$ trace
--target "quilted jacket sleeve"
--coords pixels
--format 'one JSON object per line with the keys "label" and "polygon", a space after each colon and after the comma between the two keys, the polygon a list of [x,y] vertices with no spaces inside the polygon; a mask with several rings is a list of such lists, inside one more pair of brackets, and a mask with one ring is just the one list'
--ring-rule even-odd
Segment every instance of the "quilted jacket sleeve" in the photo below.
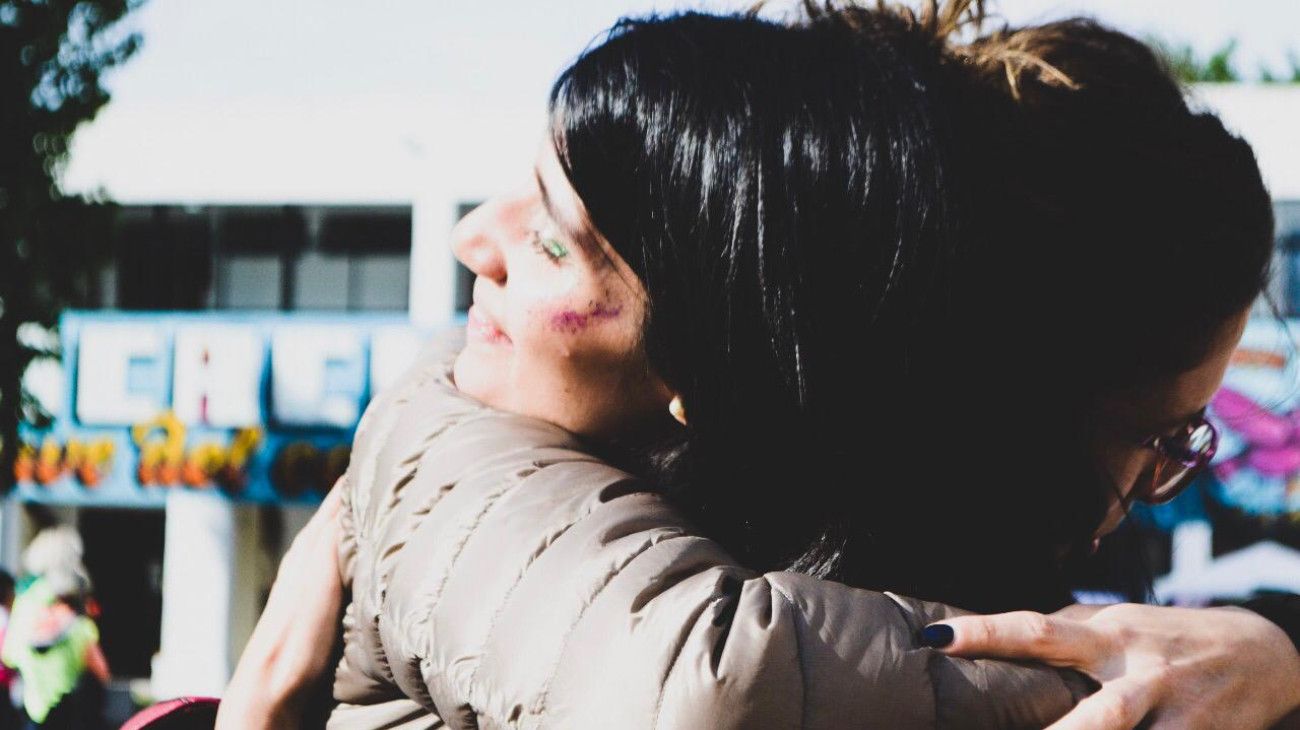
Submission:
{"label": "quilted jacket sleeve", "polygon": [[954,659],[917,645],[919,627],[953,612],[950,608],[786,573],[756,575],[739,567],[713,542],[700,536],[662,499],[641,489],[630,477],[585,455],[569,435],[546,424],[491,411],[459,395],[442,374],[432,371],[382,402],[360,430],[349,475],[353,601],[336,696],[348,708],[406,700],[452,728],[523,727],[584,728],[956,728],[1041,727],[1065,712],[1087,689],[1077,676],[1041,667]]}

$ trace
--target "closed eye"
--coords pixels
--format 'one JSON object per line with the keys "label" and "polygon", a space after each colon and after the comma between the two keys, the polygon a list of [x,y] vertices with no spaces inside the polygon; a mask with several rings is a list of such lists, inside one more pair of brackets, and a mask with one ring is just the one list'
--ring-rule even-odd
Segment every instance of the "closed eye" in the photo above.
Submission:
{"label": "closed eye", "polygon": [[568,248],[563,242],[556,238],[542,235],[540,231],[533,230],[533,245],[541,253],[557,263],[569,254]]}

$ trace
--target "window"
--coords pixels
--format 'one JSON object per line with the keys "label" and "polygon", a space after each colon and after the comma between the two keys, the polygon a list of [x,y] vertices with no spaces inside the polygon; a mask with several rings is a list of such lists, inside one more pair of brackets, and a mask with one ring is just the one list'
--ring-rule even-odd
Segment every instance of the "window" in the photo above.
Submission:
{"label": "window", "polygon": [[1270,286],[1270,294],[1277,303],[1282,306],[1286,314],[1292,316],[1300,315],[1300,201],[1279,201],[1274,203],[1275,223],[1277,235],[1277,245],[1275,263],[1277,267],[1274,279],[1274,284]]}
{"label": "window", "polygon": [[404,206],[124,206],[115,227],[115,257],[100,286],[102,303],[128,309],[179,310],[207,308],[330,311],[404,311],[408,305],[411,208]]}
{"label": "window", "polygon": [[[454,309],[457,314],[465,314],[471,305],[473,297],[474,273],[457,260],[455,264],[454,301]],[[457,216],[458,221],[483,203],[479,202],[462,202],[457,208]]]}

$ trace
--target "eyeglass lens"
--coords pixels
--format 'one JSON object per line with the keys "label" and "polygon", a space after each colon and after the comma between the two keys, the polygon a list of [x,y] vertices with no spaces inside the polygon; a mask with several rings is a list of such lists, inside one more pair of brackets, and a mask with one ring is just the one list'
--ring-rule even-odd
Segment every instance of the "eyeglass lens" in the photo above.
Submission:
{"label": "eyeglass lens", "polygon": [[1148,502],[1159,503],[1168,501],[1177,495],[1197,471],[1207,465],[1215,453],[1217,442],[1216,431],[1208,422],[1203,422],[1182,432],[1163,440],[1157,450],[1163,458],[1158,459],[1153,476],[1151,489],[1146,498]]}

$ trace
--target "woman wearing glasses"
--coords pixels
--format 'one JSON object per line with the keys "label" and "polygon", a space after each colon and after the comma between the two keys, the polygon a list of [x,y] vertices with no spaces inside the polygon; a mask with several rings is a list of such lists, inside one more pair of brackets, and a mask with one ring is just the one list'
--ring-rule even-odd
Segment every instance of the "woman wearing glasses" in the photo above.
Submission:
{"label": "woman wearing glasses", "polygon": [[[1048,64],[1012,78],[1010,99],[975,112],[971,134],[988,137],[1001,127],[1002,145],[964,144],[976,167],[1004,172],[1000,185],[977,188],[974,209],[986,238],[976,278],[986,283],[977,315],[992,323],[969,339],[995,352],[996,367],[976,367],[966,385],[986,381],[1010,396],[1014,411],[1047,434],[1035,442],[1043,459],[1017,449],[1012,463],[1034,469],[1025,479],[1025,508],[1015,514],[1025,525],[1052,511],[1032,496],[1035,489],[1095,495],[1099,507],[1079,509],[1074,552],[1084,552],[1117,527],[1133,503],[1172,500],[1214,456],[1218,438],[1204,411],[1222,379],[1253,303],[1267,279],[1273,232],[1269,200],[1247,145],[1231,137],[1213,116],[1189,110],[1182,93],[1140,43],[1089,24],[1075,22],[994,34],[965,49],[983,89],[1005,87],[1009,69],[982,63],[995,48],[1014,49]],[[1233,608],[1198,611],[1127,604],[1105,608],[1068,606],[1050,615],[1025,613],[959,618],[926,628],[927,642],[951,654],[1023,657],[1081,669],[1103,686],[1061,722],[1061,727],[1133,727],[1145,717],[1156,727],[1264,727],[1276,719],[1248,700],[1253,681],[1266,682],[1292,659],[1228,649],[1224,637],[1245,637],[1258,628]],[[1257,601],[1253,607],[1286,630],[1289,649],[1300,643],[1300,602],[1289,597]],[[1298,686],[1293,678],[1274,686],[1284,709]]]}
{"label": "woman wearing glasses", "polygon": [[[1133,500],[1166,498],[1213,452],[1213,431],[1200,420],[1266,276],[1272,241],[1270,204],[1249,149],[1211,116],[1193,113],[1151,53],[1134,40],[1083,22],[1051,24],[948,49],[935,40],[955,25],[959,3],[918,23],[862,11],[818,12],[797,26],[692,15],[624,24],[567,70],[553,90],[552,124],[529,180],[462,220],[453,236],[456,255],[478,275],[467,343],[450,371],[428,362],[367,412],[343,492],[341,539],[323,518],[309,534],[341,541],[350,605],[335,695],[338,726],[825,727],[1035,726],[1059,716],[1078,694],[1072,679],[1003,663],[961,663],[927,649],[1031,658],[1088,673],[1101,686],[1060,727],[1129,727],[1145,716],[1169,727],[1267,727],[1300,704],[1300,656],[1277,625],[1247,611],[1122,607],[964,619],[941,606],[847,587],[887,590],[982,610],[1057,610],[1069,603],[1067,563],[1115,526]],[[294,620],[257,631],[223,710],[232,727],[294,673],[293,640],[320,647],[302,614],[267,611]]]}

